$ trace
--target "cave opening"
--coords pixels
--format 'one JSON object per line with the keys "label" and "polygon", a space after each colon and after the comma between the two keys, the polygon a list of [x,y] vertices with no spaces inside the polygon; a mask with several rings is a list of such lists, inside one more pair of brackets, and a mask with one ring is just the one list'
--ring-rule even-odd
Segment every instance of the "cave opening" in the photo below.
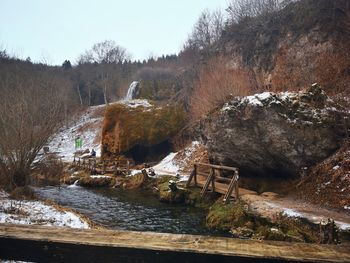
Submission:
{"label": "cave opening", "polygon": [[173,150],[173,146],[171,142],[167,140],[159,144],[150,146],[138,145],[135,146],[129,150],[125,153],[124,152],[125,156],[134,160],[136,164],[149,163],[158,162],[160,161],[169,154]]}
{"label": "cave opening", "polygon": [[295,186],[300,179],[298,175],[289,172],[284,169],[268,169],[263,172],[261,171],[258,172],[251,169],[241,168],[240,171],[240,187],[248,189],[255,191],[259,194],[266,192],[272,192],[283,195],[287,194],[291,192],[295,189]]}

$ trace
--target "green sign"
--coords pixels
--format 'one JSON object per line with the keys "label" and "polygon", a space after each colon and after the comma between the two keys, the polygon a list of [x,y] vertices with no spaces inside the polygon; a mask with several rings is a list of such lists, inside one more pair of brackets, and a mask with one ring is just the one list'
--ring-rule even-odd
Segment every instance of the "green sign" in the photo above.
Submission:
{"label": "green sign", "polygon": [[77,149],[82,148],[82,140],[79,136],[77,139],[76,137],[75,144],[75,148]]}

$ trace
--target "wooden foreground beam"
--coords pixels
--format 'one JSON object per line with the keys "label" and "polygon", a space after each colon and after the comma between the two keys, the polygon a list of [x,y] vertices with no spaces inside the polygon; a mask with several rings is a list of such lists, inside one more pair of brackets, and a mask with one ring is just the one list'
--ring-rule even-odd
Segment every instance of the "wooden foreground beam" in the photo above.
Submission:
{"label": "wooden foreground beam", "polygon": [[146,232],[99,230],[79,230],[38,226],[0,224],[0,259],[24,260],[38,262],[164,262],[168,263],[173,262],[179,263],[188,262],[319,262],[350,262],[350,246],[321,245],[297,243],[275,242],[265,242],[250,240],[243,240],[230,238]]}

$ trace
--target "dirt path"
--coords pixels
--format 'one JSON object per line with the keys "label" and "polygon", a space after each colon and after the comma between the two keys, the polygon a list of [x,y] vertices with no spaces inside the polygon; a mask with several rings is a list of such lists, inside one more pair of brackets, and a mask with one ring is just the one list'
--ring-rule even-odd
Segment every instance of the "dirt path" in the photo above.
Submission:
{"label": "dirt path", "polygon": [[350,217],[349,213],[345,212],[340,212],[304,202],[303,201],[287,197],[281,197],[275,194],[271,193],[264,193],[261,195],[253,195],[249,194],[241,196],[243,200],[249,203],[252,210],[255,211],[265,217],[270,218],[279,213],[282,213],[289,216],[299,217],[308,219],[309,221],[317,224],[323,219],[327,220],[329,218],[334,219],[337,226],[344,230],[350,230]]}
{"label": "dirt path", "polygon": [[[253,211],[266,218],[275,218],[276,215],[281,213],[293,217],[299,217],[304,218],[311,222],[318,224],[323,219],[327,220],[329,218],[333,219],[339,228],[350,231],[350,212],[342,212],[329,209],[304,202],[300,200],[287,197],[279,196],[278,194],[270,192],[266,192],[259,195],[256,192],[241,188],[239,190],[241,198],[245,201],[250,204],[250,207]],[[226,184],[215,183],[215,190],[220,193],[226,193],[228,185]],[[205,182],[205,177],[198,176],[198,185],[202,187]]]}

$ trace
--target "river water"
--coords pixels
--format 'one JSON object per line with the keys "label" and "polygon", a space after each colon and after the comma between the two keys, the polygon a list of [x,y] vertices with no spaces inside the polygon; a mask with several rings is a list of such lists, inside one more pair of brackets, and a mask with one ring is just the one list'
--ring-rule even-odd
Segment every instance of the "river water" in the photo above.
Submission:
{"label": "river water", "polygon": [[50,199],[61,205],[75,209],[95,222],[107,228],[112,229],[143,231],[150,231],[168,233],[199,234],[206,235],[216,235],[223,236],[226,234],[211,231],[205,228],[204,224],[206,213],[201,209],[188,206],[178,205],[172,205],[159,202],[157,198],[154,194],[138,189],[129,191],[125,190],[108,188],[98,188],[94,189],[79,187],[65,187],[49,187],[37,188],[36,191],[39,196],[46,199]]}

